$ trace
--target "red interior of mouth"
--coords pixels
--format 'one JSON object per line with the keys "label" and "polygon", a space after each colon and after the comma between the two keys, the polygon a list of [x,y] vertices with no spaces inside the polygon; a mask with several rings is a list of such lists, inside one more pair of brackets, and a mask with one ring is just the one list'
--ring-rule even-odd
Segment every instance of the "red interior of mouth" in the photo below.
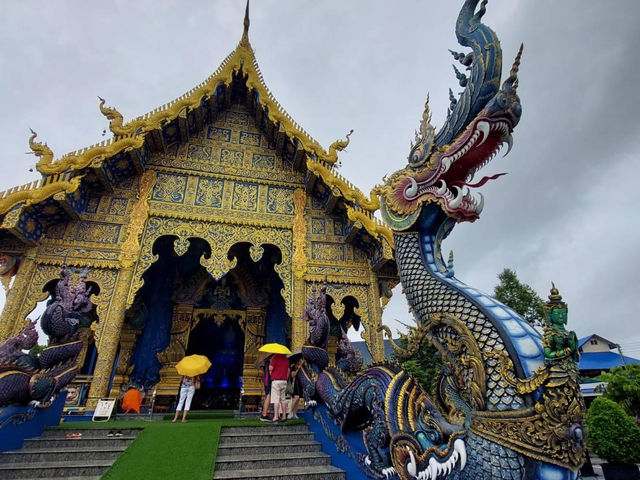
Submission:
{"label": "red interior of mouth", "polygon": [[452,164],[448,171],[443,174],[441,178],[450,186],[459,186],[466,185],[474,187],[478,187],[485,184],[489,180],[496,178],[503,174],[494,175],[490,177],[484,177],[478,183],[474,184],[466,183],[466,180],[470,172],[474,171],[478,166],[483,164],[493,153],[498,145],[502,133],[491,131],[487,140],[479,146],[477,144],[471,147],[467,153]]}

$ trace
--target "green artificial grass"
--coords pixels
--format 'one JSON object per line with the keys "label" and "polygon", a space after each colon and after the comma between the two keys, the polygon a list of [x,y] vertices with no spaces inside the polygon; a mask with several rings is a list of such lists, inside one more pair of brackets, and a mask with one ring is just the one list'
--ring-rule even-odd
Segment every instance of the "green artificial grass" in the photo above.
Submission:
{"label": "green artificial grass", "polygon": [[[213,476],[221,428],[226,426],[267,427],[271,426],[256,419],[216,418],[211,414],[192,418],[191,413],[186,424],[179,421],[174,424],[170,420],[150,422],[146,421],[111,421],[102,423],[76,422],[63,423],[59,428],[79,431],[90,428],[124,429],[129,428],[144,428],[136,439],[105,474],[102,478],[111,480],[120,479],[176,478],[211,480]],[[287,421],[286,425],[304,424],[304,419]]]}

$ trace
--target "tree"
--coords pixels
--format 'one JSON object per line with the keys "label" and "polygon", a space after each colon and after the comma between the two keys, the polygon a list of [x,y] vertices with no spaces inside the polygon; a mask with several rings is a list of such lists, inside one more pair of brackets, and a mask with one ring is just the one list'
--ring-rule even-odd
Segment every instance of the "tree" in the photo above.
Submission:
{"label": "tree", "polygon": [[[436,349],[431,345],[423,343],[419,351],[410,359],[402,359],[394,353],[395,360],[399,362],[403,369],[414,376],[425,391],[431,395],[434,393],[435,381],[442,365],[442,360],[440,355]],[[401,348],[406,348],[406,342],[401,339],[398,343]]]}
{"label": "tree", "polygon": [[524,318],[531,326],[541,325],[545,318],[543,307],[544,303],[540,296],[528,285],[519,281],[515,272],[511,269],[505,268],[498,276],[500,283],[495,288],[494,293],[494,297],[499,301],[510,307]]}
{"label": "tree", "polygon": [[640,419],[640,364],[630,364],[623,367],[614,367],[607,373],[602,373],[598,378],[600,381],[607,382],[604,393],[604,396],[620,404],[626,411],[630,415]]}

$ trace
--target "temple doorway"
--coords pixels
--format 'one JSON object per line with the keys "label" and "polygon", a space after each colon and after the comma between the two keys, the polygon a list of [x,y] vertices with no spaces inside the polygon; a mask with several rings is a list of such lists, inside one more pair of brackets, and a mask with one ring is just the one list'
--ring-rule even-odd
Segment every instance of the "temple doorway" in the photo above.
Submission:
{"label": "temple doorway", "polygon": [[245,338],[244,329],[245,311],[194,310],[194,323],[197,322],[190,332],[186,355],[197,354],[207,356],[213,365],[201,378],[201,387],[195,393],[192,404],[192,409],[235,409],[239,404],[243,384],[242,379],[243,371]]}
{"label": "temple doorway", "polygon": [[154,246],[154,253],[159,256],[143,277],[144,283],[127,315],[121,343],[130,338],[129,354],[125,351],[120,357],[128,363],[119,363],[117,371],[122,374],[116,378],[121,390],[128,385],[134,385],[147,391],[157,390],[158,401],[171,407],[178,392],[180,378],[175,369],[175,364],[186,355],[198,354],[207,356],[213,365],[201,378],[201,387],[194,396],[191,409],[237,409],[242,396],[261,392],[261,374],[254,364],[257,357],[257,349],[265,342],[288,342],[290,338],[291,320],[287,313],[281,293],[284,284],[273,267],[282,261],[280,250],[271,244],[260,245],[261,256],[255,254],[255,247],[248,243],[240,242],[229,248],[228,259],[235,259],[235,267],[219,279],[212,278],[200,260],[211,255],[211,248],[207,242],[198,238],[190,238],[187,251],[178,256],[174,248],[175,236],[159,237]]}

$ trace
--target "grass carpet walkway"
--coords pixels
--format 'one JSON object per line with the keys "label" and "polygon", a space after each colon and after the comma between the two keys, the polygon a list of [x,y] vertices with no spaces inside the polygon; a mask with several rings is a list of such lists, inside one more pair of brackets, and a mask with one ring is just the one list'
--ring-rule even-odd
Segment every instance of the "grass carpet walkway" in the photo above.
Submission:
{"label": "grass carpet walkway", "polygon": [[[152,422],[140,421],[112,421],[103,423],[73,422],[62,424],[59,428],[74,430],[81,430],[87,428],[108,428],[112,429],[139,428],[144,429],[133,443],[116,461],[102,478],[112,480],[121,479],[125,480],[151,478],[186,478],[196,480],[211,480],[213,477],[221,428],[225,426],[261,426],[269,429],[269,425],[256,419],[214,418],[207,416],[195,416],[183,425],[180,421],[174,425],[170,420]],[[304,423],[304,420],[291,420],[286,424],[295,424]]]}

